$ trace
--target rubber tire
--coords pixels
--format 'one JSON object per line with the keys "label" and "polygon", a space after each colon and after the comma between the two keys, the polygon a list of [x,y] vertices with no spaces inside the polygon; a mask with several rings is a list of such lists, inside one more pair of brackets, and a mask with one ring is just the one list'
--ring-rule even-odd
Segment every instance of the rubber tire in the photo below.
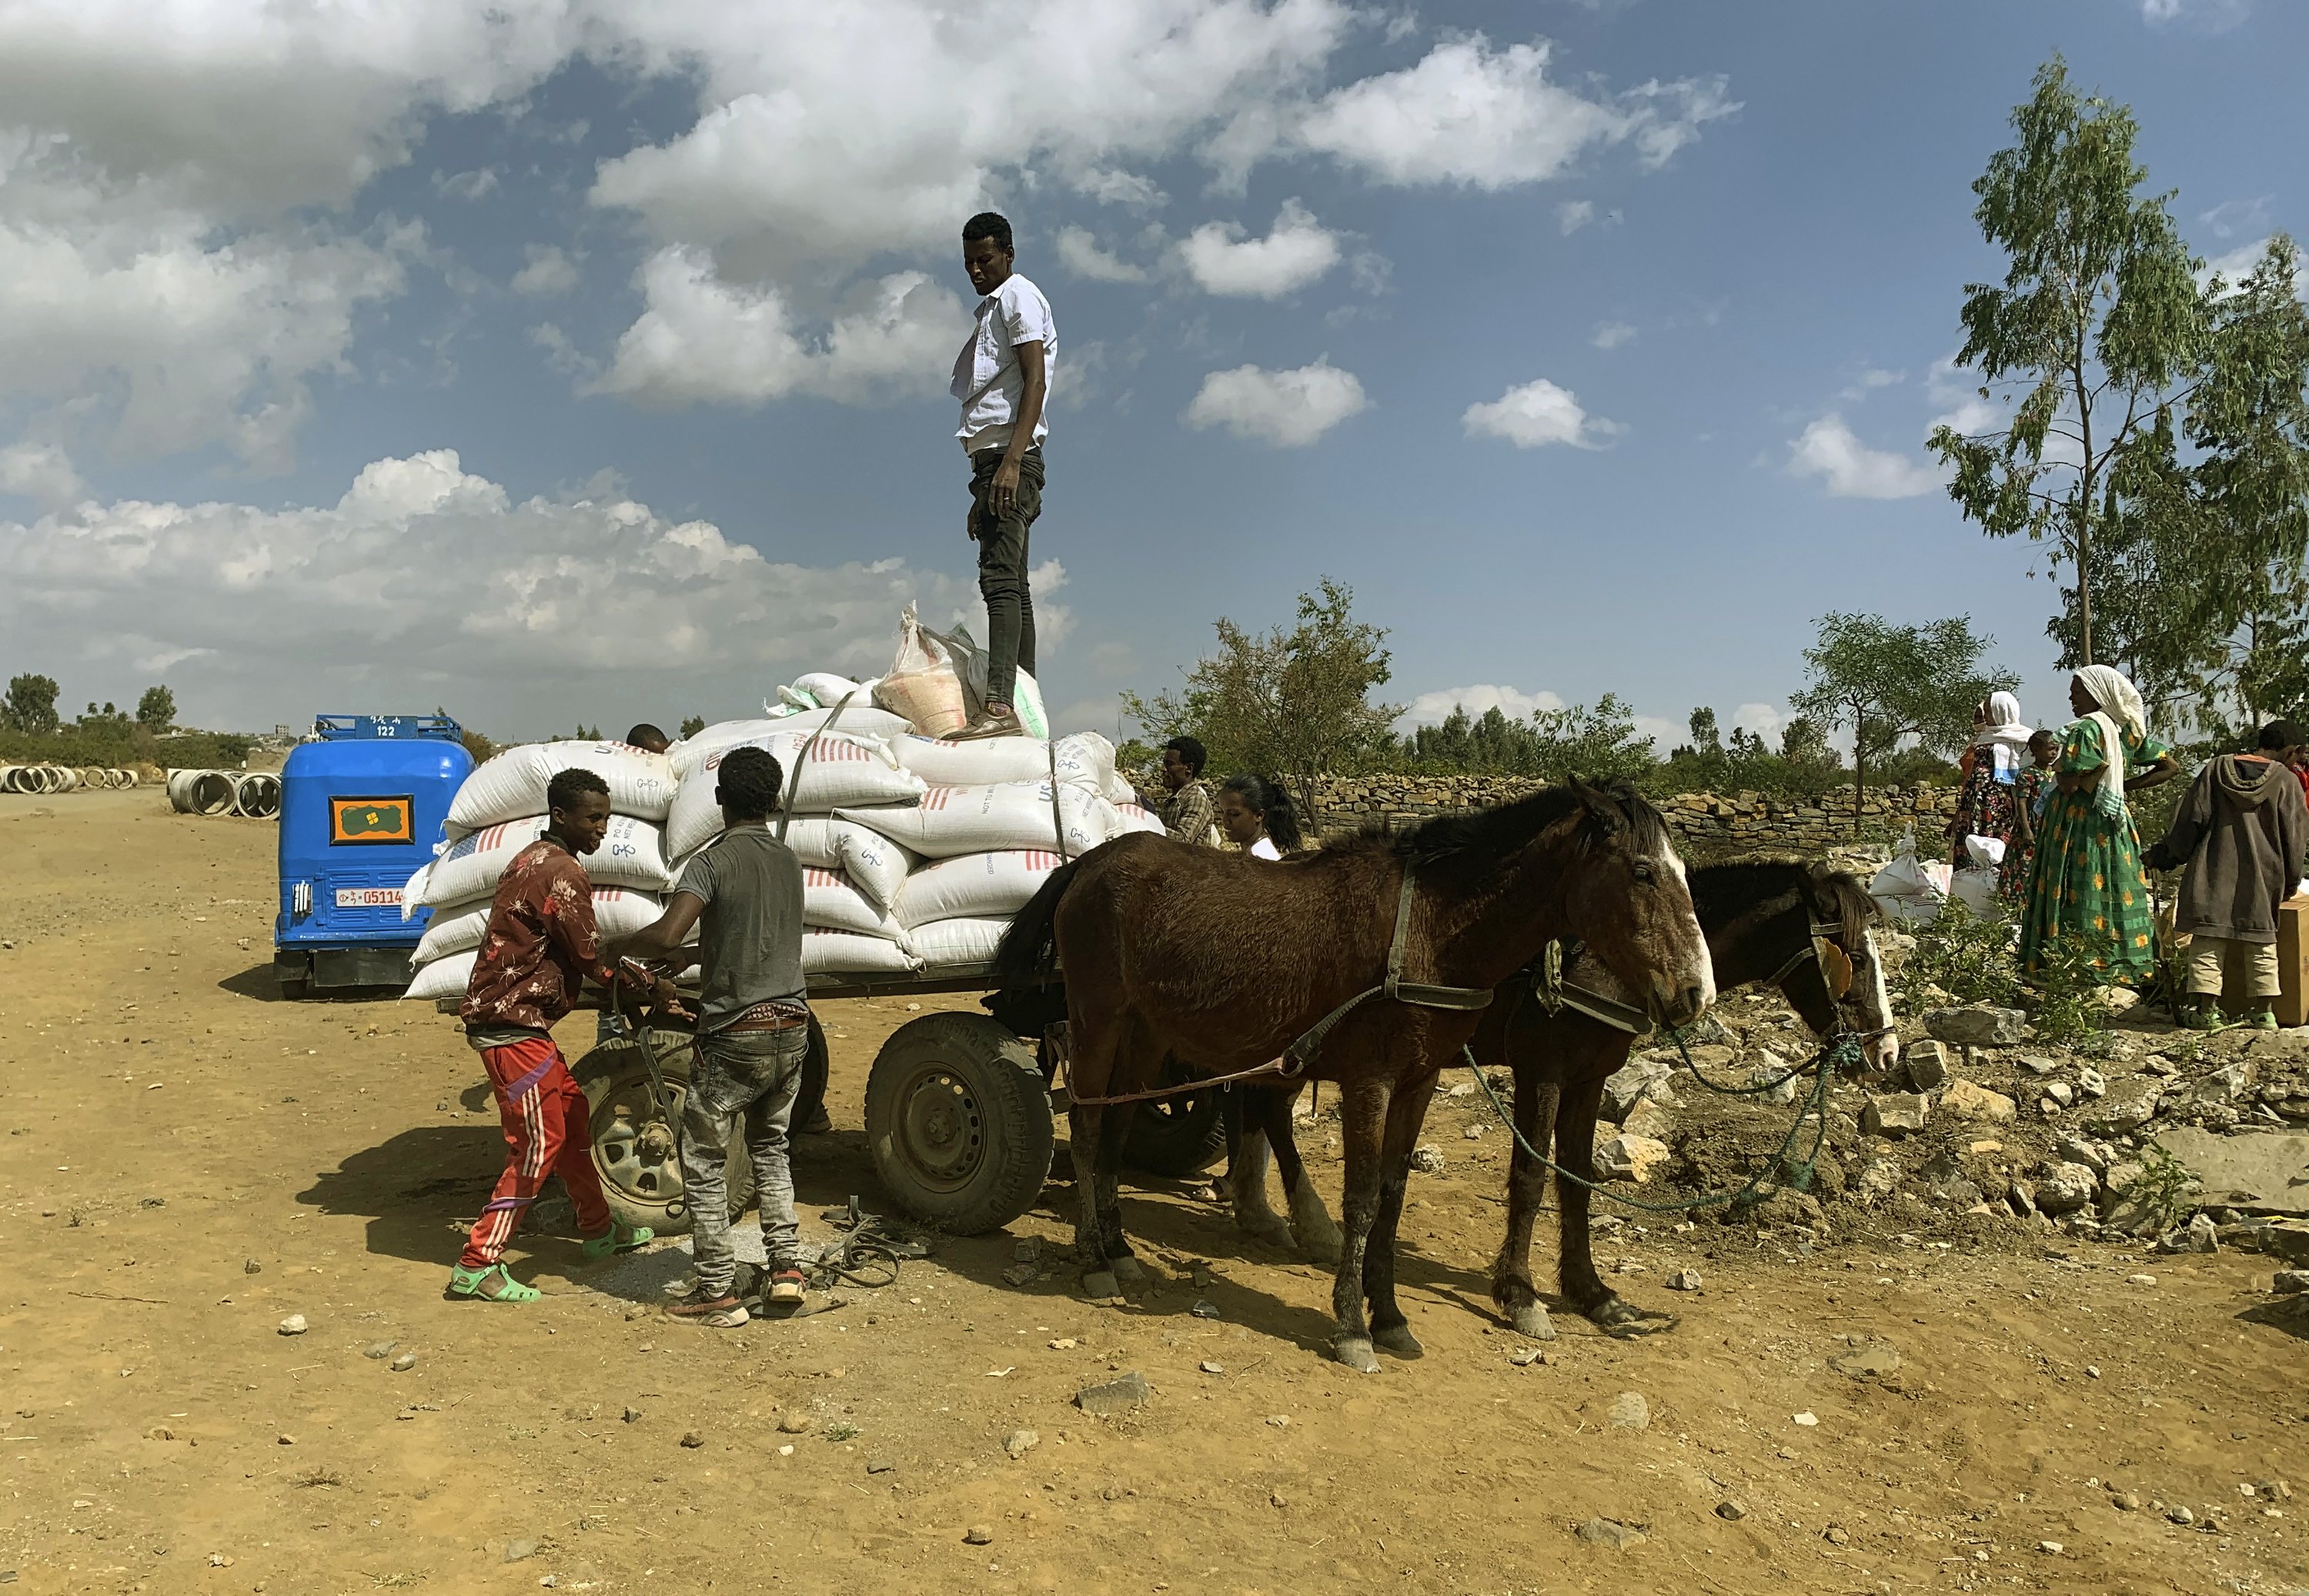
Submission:
{"label": "rubber tire", "polygon": [[279,994],[281,1000],[293,1002],[302,1000],[307,996],[309,989],[309,981],[307,978],[288,979],[284,978],[279,981]]}
{"label": "rubber tire", "polygon": [[792,1134],[807,1134],[813,1118],[822,1111],[830,1074],[830,1048],[818,1017],[812,1014],[809,1024],[809,1045],[804,1062],[802,1077],[789,1125]]}
{"label": "rubber tire", "polygon": [[[627,1178],[618,1127],[647,1122],[652,1091],[647,1066],[636,1040],[621,1039],[598,1046],[575,1063],[572,1073],[587,1097],[592,1158],[610,1211],[620,1223],[649,1227],[660,1236],[687,1232],[691,1227],[677,1166],[648,1171],[656,1183],[645,1191]],[[690,1038],[684,1031],[654,1032],[661,1073],[677,1115],[688,1086],[691,1063]],[[731,1146],[727,1175],[731,1218],[735,1221],[753,1202],[754,1182],[750,1161],[741,1140]]]}
{"label": "rubber tire", "polygon": [[[1222,1087],[1137,1104],[1124,1144],[1124,1166],[1143,1174],[1167,1178],[1185,1178],[1203,1172],[1224,1157],[1227,1147]],[[1166,1082],[1176,1077],[1166,1070]]]}
{"label": "rubber tire", "polygon": [[[974,1235],[1001,1229],[1026,1212],[1039,1196],[1049,1175],[1056,1139],[1050,1101],[1032,1047],[987,1015],[964,1013],[923,1014],[898,1029],[878,1053],[866,1087],[864,1126],[883,1188],[899,1211],[911,1219],[956,1234]],[[915,1138],[934,1134],[947,1122],[956,1126],[943,1152],[936,1142]],[[944,1121],[938,1110],[954,1109],[955,1120]],[[916,1104],[925,1091],[938,1094],[927,1103]]]}

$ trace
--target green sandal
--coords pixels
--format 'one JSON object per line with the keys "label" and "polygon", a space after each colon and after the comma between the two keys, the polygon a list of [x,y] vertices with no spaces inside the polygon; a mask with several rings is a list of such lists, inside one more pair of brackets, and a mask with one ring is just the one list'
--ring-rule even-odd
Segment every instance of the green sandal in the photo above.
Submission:
{"label": "green sandal", "polygon": [[527,1302],[538,1299],[542,1293],[535,1288],[516,1281],[502,1263],[477,1271],[454,1266],[445,1295],[451,1299],[471,1299],[501,1302]]}
{"label": "green sandal", "polygon": [[654,1239],[654,1231],[648,1227],[630,1226],[613,1221],[611,1229],[599,1236],[584,1238],[581,1241],[581,1253],[587,1260],[596,1260],[613,1254],[636,1250]]}

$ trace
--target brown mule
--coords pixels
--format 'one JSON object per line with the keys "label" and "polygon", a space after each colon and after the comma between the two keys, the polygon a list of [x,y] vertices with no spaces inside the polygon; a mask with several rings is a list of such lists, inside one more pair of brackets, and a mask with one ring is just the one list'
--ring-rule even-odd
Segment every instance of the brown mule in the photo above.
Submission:
{"label": "brown mule", "polygon": [[1247,859],[1142,833],[1111,841],[1053,875],[1007,934],[995,970],[1006,984],[1027,985],[1063,970],[1068,1010],[1069,1122],[1079,1204],[1076,1250],[1088,1295],[1103,1298],[1139,1273],[1122,1230],[1115,1182],[1130,1105],[1103,1102],[1156,1087],[1166,1054],[1204,1077],[1250,1072],[1298,1048],[1307,1078],[1336,1082],[1341,1093],[1345,1154],[1345,1230],[1334,1293],[1334,1355],[1351,1367],[1375,1373],[1374,1344],[1404,1357],[1421,1351],[1394,1297],[1394,1241],[1410,1152],[1438,1074],[1475,1032],[1477,1012],[1386,998],[1353,1005],[1389,971],[1442,991],[1488,992],[1557,938],[1578,936],[1660,1021],[1688,1023],[1714,999],[1713,976],[1680,860],[1658,812],[1626,787],[1598,789],[1577,781],[1497,809],[1427,822],[1399,835],[1371,834],[1277,864]]}

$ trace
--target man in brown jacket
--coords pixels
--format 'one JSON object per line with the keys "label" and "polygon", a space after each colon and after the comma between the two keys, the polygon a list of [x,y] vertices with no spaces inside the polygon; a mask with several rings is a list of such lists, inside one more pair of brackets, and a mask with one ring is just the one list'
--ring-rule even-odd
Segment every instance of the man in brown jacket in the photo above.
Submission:
{"label": "man in brown jacket", "polygon": [[2302,734],[2289,722],[2279,721],[2262,729],[2257,754],[2220,755],[2204,765],[2177,809],[2165,839],[2146,852],[2143,862],[2158,870],[2187,867],[2175,927],[2191,936],[2186,988],[2194,1001],[2182,1022],[2206,1031],[2220,1026],[2225,986],[2251,1024],[2268,1031],[2278,1028],[2272,1004],[2279,990],[2275,944],[2277,907],[2294,893],[2309,854],[2309,811],[2300,781],[2286,762],[2287,752],[2303,742]]}

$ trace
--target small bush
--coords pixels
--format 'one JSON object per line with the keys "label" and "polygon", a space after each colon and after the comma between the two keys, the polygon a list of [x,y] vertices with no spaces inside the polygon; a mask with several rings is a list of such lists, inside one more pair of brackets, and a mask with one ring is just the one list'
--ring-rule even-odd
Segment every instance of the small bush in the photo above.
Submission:
{"label": "small bush", "polygon": [[2037,969],[2028,979],[2037,999],[2032,1024],[2039,1039],[2054,1044],[2073,1045],[2102,1029],[2106,1013],[2099,996],[2106,982],[2105,974],[2093,969],[2089,945],[2080,938],[2063,936],[2048,939],[2040,951]]}
{"label": "small bush", "polygon": [[2146,1214],[2154,1215],[2160,1231],[2178,1224],[2183,1215],[2193,1206],[2192,1199],[2197,1184],[2192,1172],[2177,1157],[2152,1141],[2141,1149],[2142,1173],[2124,1193],[2124,1200]]}
{"label": "small bush", "polygon": [[1915,927],[1916,945],[1906,956],[1899,970],[1896,1003],[1902,1012],[1914,1013],[1934,1005],[1924,988],[1938,988],[1952,1003],[2012,1006],[2019,998],[2022,988],[2016,956],[2014,930],[2009,922],[1984,920],[1957,910]]}

